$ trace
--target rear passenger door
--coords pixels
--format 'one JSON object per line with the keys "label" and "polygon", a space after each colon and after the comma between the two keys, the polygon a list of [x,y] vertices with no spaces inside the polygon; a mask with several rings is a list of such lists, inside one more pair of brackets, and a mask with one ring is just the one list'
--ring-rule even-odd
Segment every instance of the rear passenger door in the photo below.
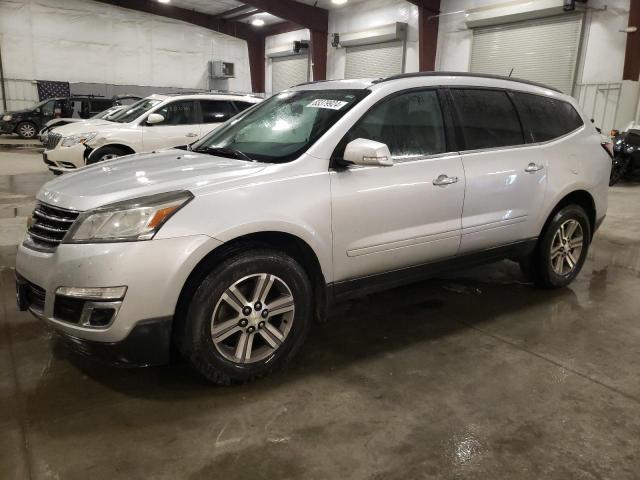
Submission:
{"label": "rear passenger door", "polygon": [[524,134],[520,118],[508,91],[479,88],[451,88],[451,92],[459,125],[463,135],[464,145],[461,155],[466,177],[466,186],[462,222],[461,254],[482,250],[536,237],[539,233],[537,229],[547,185],[546,160],[536,149],[526,147]]}
{"label": "rear passenger door", "polygon": [[152,112],[162,115],[165,119],[161,123],[150,125],[143,121],[142,125],[143,129],[143,145],[144,151],[151,151],[156,149],[167,148],[190,144],[196,141],[200,136],[200,131],[199,118],[197,114],[197,106],[195,100],[177,100],[164,105]]}
{"label": "rear passenger door", "polygon": [[201,136],[205,136],[226,121],[236,115],[237,111],[232,102],[220,100],[200,100],[200,107],[202,115]]}

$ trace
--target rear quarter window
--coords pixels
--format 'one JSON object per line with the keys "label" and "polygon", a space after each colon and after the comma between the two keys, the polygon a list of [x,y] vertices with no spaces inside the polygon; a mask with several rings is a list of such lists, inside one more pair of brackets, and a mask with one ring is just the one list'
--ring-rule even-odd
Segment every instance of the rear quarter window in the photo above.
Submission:
{"label": "rear quarter window", "polygon": [[524,127],[526,142],[531,143],[549,141],[567,134],[583,126],[583,121],[572,105],[564,101],[538,95],[518,92],[513,92],[513,97]]}

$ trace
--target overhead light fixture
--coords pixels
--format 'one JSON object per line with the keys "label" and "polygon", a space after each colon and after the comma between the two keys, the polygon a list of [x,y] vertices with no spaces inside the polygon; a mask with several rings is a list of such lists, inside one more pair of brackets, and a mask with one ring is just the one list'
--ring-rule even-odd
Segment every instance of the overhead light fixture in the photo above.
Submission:
{"label": "overhead light fixture", "polygon": [[171,0],[158,0],[159,3],[167,4],[170,3]]}
{"label": "overhead light fixture", "polygon": [[347,3],[348,0],[332,0],[332,3],[336,5],[341,5]]}
{"label": "overhead light fixture", "polygon": [[254,26],[261,27],[265,25],[265,21],[261,18],[256,18],[252,20],[251,23]]}

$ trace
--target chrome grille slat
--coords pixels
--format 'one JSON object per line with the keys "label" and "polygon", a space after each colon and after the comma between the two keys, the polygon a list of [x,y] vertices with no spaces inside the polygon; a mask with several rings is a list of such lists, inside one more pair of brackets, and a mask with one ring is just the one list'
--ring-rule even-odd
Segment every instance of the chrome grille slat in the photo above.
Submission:
{"label": "chrome grille slat", "polygon": [[47,150],[51,150],[55,148],[58,144],[62,138],[62,135],[61,135],[57,133],[49,132],[44,140],[44,145]]}
{"label": "chrome grille slat", "polygon": [[32,222],[28,230],[26,245],[41,250],[51,251],[55,250],[60,243],[79,215],[79,212],[67,210],[38,202],[32,214]]}

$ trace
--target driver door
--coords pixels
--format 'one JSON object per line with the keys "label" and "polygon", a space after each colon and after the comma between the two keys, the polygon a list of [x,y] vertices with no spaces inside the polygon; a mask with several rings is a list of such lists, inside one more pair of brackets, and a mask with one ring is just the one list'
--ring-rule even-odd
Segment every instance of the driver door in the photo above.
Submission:
{"label": "driver door", "polygon": [[142,126],[142,133],[143,147],[144,151],[150,151],[158,149],[169,148],[192,143],[200,138],[200,126],[198,118],[197,103],[195,100],[176,100],[152,112],[164,116],[164,121],[151,125],[143,121]]}
{"label": "driver door", "polygon": [[432,89],[399,93],[378,103],[353,127],[341,144],[341,148],[354,139],[363,138],[384,143],[389,147],[394,162],[394,166],[354,166],[331,173],[333,243],[335,280],[340,281],[403,268],[455,256],[459,248],[461,236],[461,220],[464,196],[465,178],[460,155],[447,146],[444,118],[437,91]]}

